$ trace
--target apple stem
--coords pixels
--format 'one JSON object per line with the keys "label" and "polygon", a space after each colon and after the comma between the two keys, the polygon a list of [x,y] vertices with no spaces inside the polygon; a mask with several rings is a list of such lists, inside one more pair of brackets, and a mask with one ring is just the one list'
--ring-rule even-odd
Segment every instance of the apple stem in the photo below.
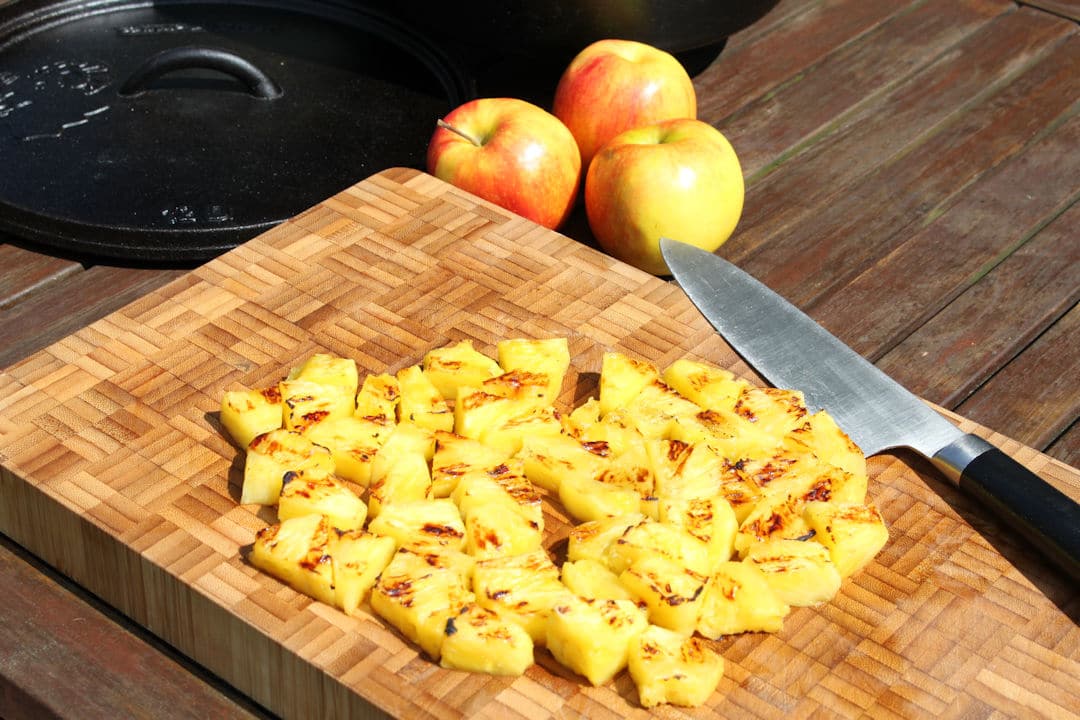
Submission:
{"label": "apple stem", "polygon": [[437,126],[452,132],[464,138],[472,143],[479,148],[484,144],[476,137],[448,123],[441,119],[437,120]]}

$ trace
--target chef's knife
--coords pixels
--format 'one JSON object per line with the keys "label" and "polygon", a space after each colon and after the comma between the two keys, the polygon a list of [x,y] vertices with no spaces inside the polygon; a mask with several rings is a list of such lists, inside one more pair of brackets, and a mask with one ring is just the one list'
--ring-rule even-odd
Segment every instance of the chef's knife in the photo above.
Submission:
{"label": "chef's knife", "polygon": [[826,410],[868,456],[894,448],[909,447],[930,460],[945,476],[1018,531],[1074,579],[1080,579],[1080,505],[980,437],[967,434],[839,340],[789,302],[734,265],[697,247],[665,238],[660,241],[661,252],[676,281],[717,331],[750,365],[775,386],[801,390],[810,408]]}

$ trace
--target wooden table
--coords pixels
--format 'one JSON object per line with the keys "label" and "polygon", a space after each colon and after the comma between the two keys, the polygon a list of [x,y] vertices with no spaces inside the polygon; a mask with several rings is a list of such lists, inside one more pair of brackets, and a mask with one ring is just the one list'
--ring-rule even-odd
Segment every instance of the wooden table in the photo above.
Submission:
{"label": "wooden table", "polygon": [[[731,39],[719,57],[696,76],[700,117],[722,129],[740,154],[748,186],[745,213],[736,234],[720,251],[800,306],[853,347],[921,396],[1073,466],[1080,464],[1080,307],[1080,151],[1080,2],[1061,0],[1018,4],[1001,0],[783,0],[766,18]],[[260,717],[266,712],[0,535],[0,717],[115,717],[118,707],[129,717]],[[7,238],[0,248],[0,363],[4,368],[181,275],[185,270],[93,263]],[[580,214],[565,232],[591,243]]]}

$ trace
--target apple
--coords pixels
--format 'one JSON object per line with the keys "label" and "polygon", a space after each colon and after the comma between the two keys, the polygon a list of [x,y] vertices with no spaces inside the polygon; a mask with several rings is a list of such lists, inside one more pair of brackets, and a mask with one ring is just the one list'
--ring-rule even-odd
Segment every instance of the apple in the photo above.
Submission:
{"label": "apple", "polygon": [[576,201],[581,178],[581,160],[576,141],[563,123],[549,112],[529,102],[513,98],[479,98],[460,105],[439,122],[427,148],[426,164],[429,173],[456,186],[551,229],[556,229],[565,222]]}
{"label": "apple", "polygon": [[578,143],[584,169],[588,166],[595,153],[614,136],[628,129],[650,125],[669,119],[696,118],[696,93],[689,75],[677,59],[666,51],[638,41],[607,39],[591,43],[573,59],[564,71],[557,85],[551,110],[571,131]]}
{"label": "apple", "polygon": [[586,175],[584,190],[586,215],[591,229],[599,245],[611,255],[638,268],[661,276],[669,272],[659,250],[659,239],[664,236],[714,252],[734,231],[742,212],[744,197],[744,183],[741,167],[734,149],[721,132],[707,123],[694,119],[678,119],[626,131],[609,141],[595,156]]}

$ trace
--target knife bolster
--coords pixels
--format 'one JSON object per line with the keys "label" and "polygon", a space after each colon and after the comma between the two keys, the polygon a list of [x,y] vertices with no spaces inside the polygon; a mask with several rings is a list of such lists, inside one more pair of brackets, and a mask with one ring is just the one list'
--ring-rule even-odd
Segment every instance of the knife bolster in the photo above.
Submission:
{"label": "knife bolster", "polygon": [[970,463],[985,452],[994,448],[990,443],[978,436],[971,434],[966,434],[955,441],[947,445],[936,453],[930,458],[933,464],[955,485],[959,486],[961,476]]}

